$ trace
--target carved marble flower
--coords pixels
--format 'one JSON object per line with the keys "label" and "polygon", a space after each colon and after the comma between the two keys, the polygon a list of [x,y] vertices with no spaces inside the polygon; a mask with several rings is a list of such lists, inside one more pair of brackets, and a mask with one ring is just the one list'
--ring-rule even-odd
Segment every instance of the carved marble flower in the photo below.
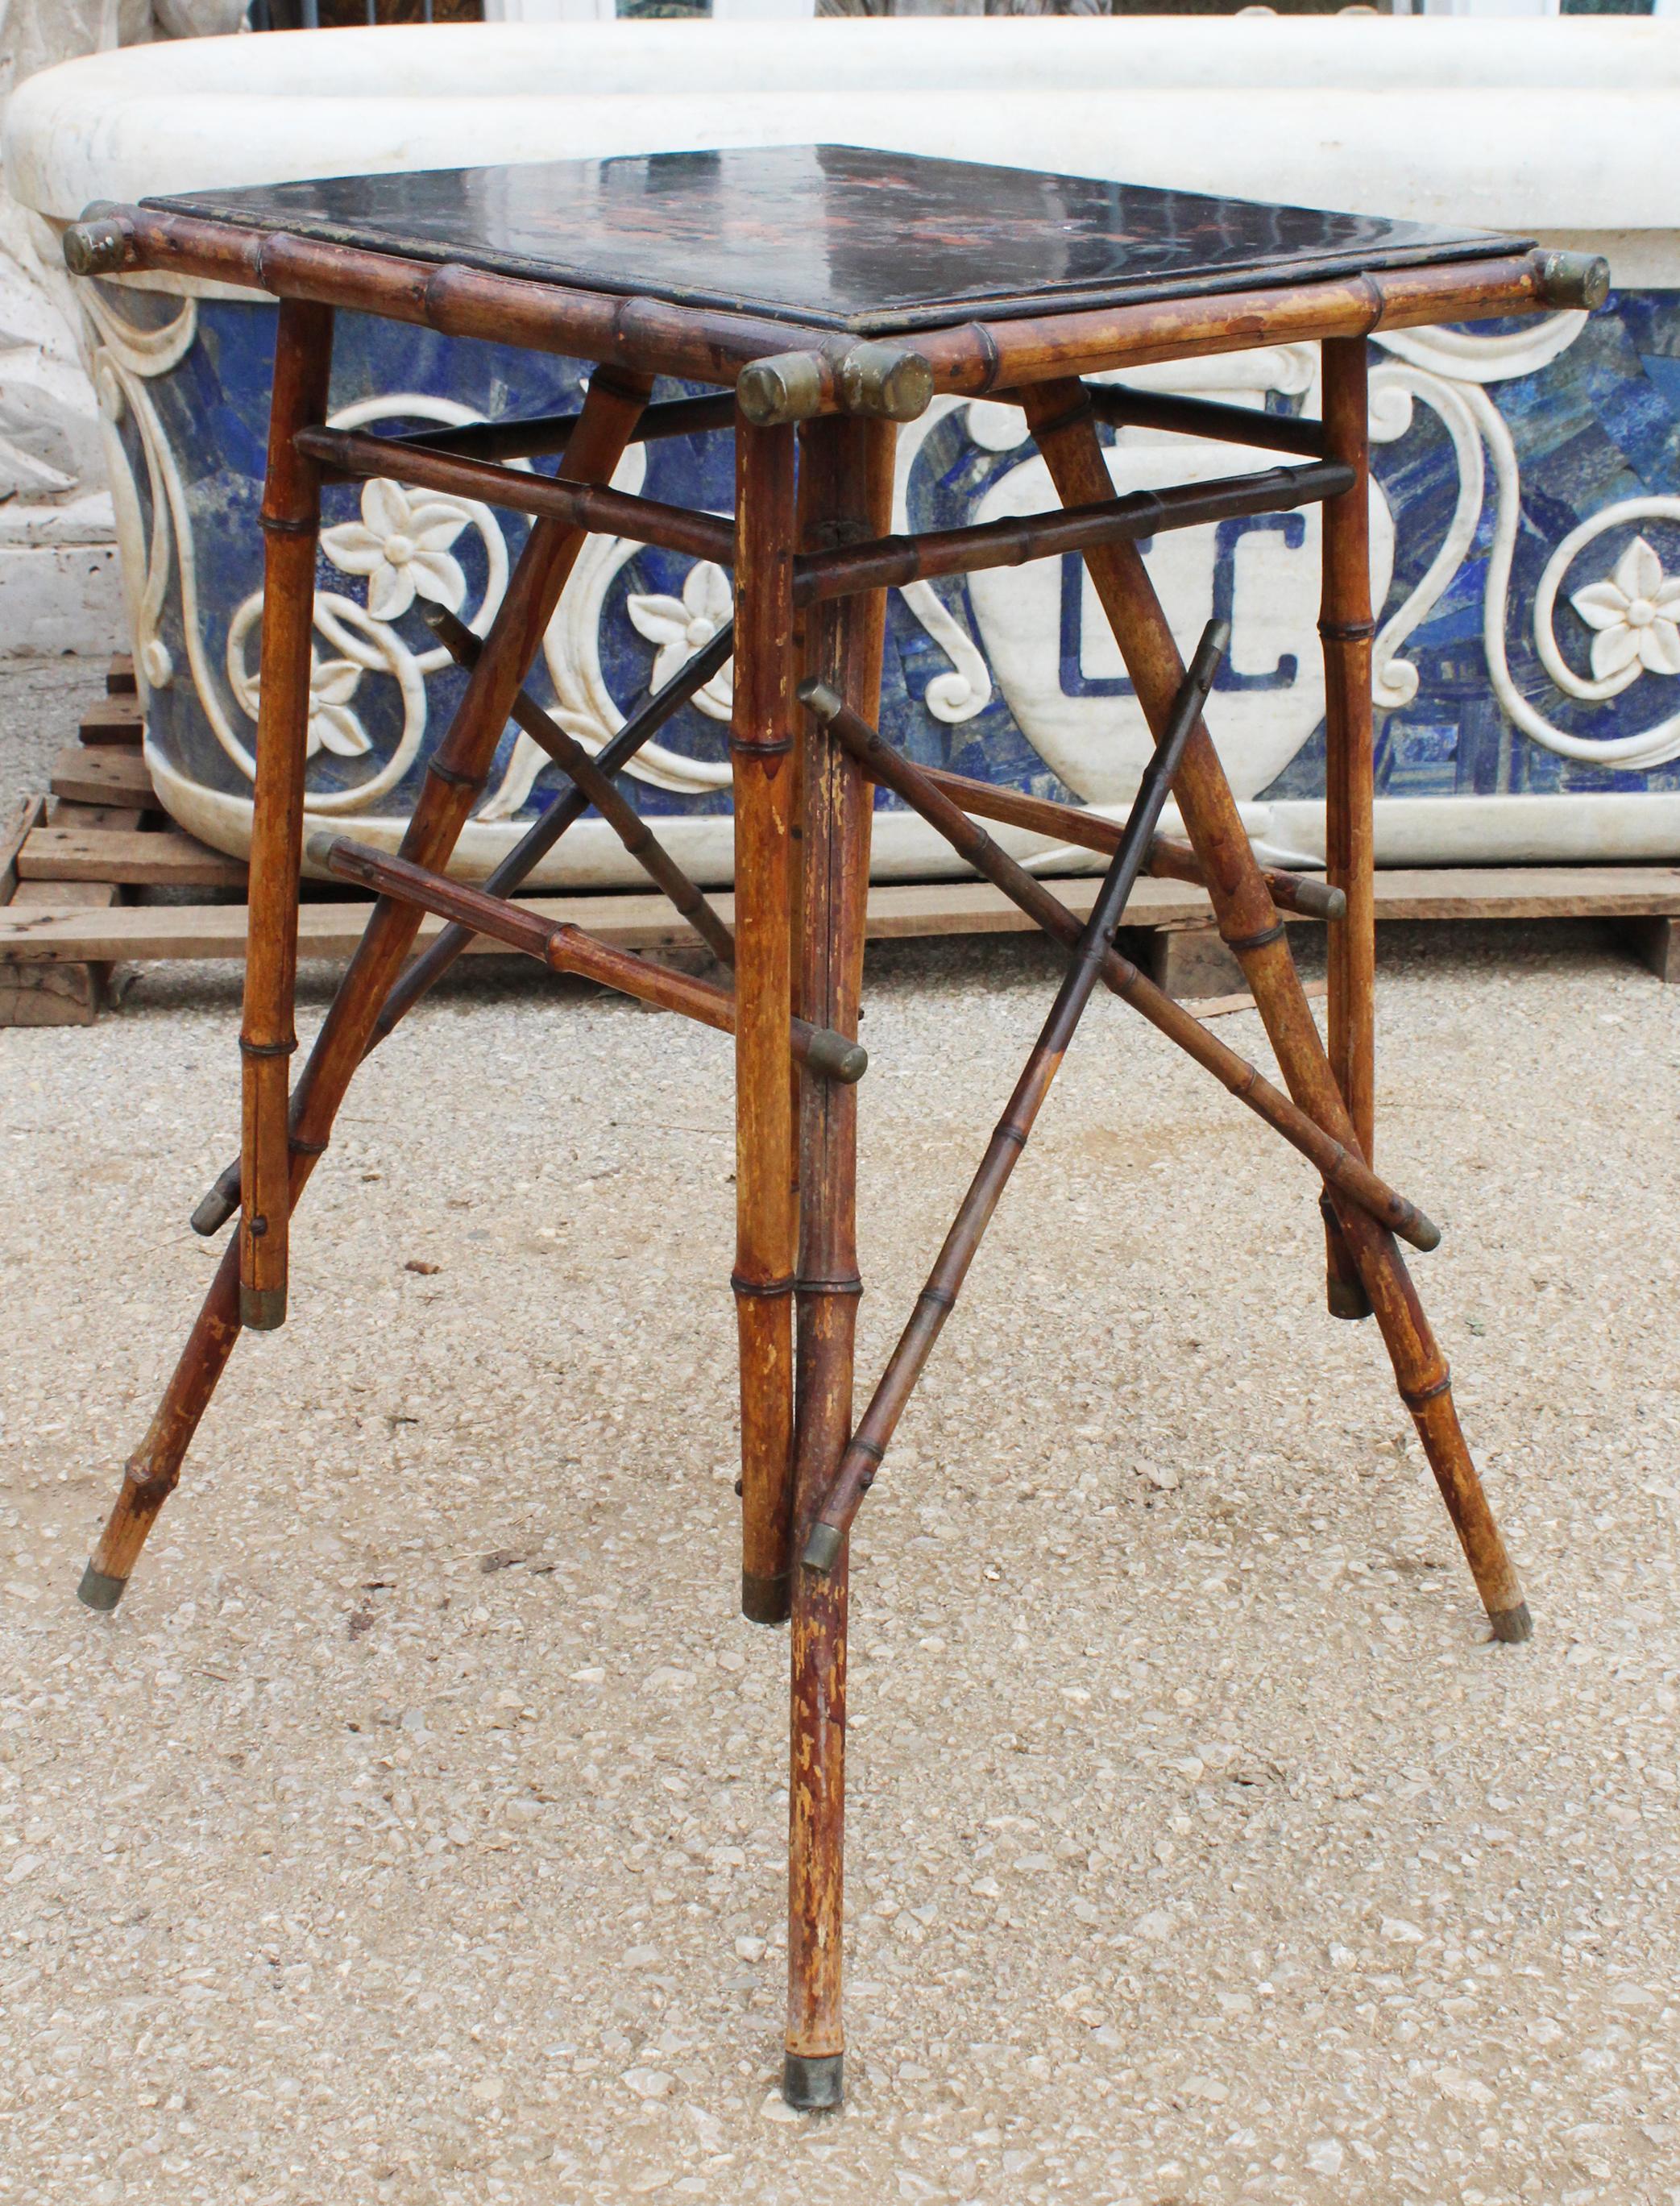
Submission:
{"label": "carved marble flower", "polygon": [[469,514],[457,500],[410,492],[392,480],[373,478],[365,485],[361,503],[362,519],[323,531],[321,543],[329,558],[344,572],[367,576],[367,611],[376,620],[394,621],[408,611],[418,594],[458,611],[468,592],[465,573],[449,549],[468,523]]}
{"label": "carved marble flower", "polygon": [[1584,622],[1595,631],[1591,649],[1591,666],[1594,677],[1603,680],[1630,669],[1680,677],[1680,578],[1666,578],[1659,555],[1642,536],[1636,536],[1607,578],[1572,593],[1571,603]]}
{"label": "carved marble flower", "polygon": [[341,757],[355,757],[368,751],[371,742],[357,715],[349,707],[349,701],[360,681],[362,669],[344,658],[321,661],[312,651],[306,754],[312,757],[323,748]]}
{"label": "carved marble flower", "polygon": [[[733,613],[732,591],[728,576],[715,563],[698,561],[685,578],[681,599],[662,594],[629,595],[626,604],[630,620],[639,633],[660,647],[654,661],[651,682],[656,689],[676,675],[683,665],[715,636]],[[703,698],[726,677],[722,671],[701,694]]]}

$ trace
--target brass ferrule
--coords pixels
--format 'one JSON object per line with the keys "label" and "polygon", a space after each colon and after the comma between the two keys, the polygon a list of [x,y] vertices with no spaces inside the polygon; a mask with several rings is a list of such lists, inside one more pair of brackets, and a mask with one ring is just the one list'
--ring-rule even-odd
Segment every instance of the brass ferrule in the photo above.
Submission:
{"label": "brass ferrule", "polygon": [[813,416],[823,410],[825,396],[824,364],[815,353],[795,351],[753,361],[741,372],[736,383],[736,398],[741,413],[751,426],[760,427],[785,426]]}
{"label": "brass ferrule", "polygon": [[130,225],[103,203],[97,203],[84,211],[82,218],[66,230],[62,241],[63,258],[70,273],[85,277],[117,273],[134,263],[134,235]]}
{"label": "brass ferrule", "polygon": [[1611,266],[1604,256],[1559,250],[1546,252],[1540,256],[1540,283],[1546,302],[1554,309],[1595,311],[1605,303],[1611,283]]}
{"label": "brass ferrule", "polygon": [[912,349],[891,343],[867,342],[854,346],[839,364],[838,385],[842,404],[848,414],[902,422],[920,419],[933,397],[933,374],[928,361]]}

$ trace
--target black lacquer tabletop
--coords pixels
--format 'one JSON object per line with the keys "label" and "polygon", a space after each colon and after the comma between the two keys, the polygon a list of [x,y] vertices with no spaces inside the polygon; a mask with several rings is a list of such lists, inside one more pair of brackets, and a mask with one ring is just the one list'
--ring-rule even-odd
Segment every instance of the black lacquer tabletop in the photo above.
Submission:
{"label": "black lacquer tabletop", "polygon": [[320,180],[148,201],[147,205],[256,228],[604,291],[738,310],[877,335],[989,315],[1162,297],[1469,258],[1516,243],[1492,234],[846,146],[815,146],[676,153]]}

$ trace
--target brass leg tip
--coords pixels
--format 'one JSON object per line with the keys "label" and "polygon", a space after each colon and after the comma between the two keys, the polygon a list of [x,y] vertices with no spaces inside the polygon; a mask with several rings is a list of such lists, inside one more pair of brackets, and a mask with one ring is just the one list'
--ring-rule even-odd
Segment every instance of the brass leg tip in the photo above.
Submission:
{"label": "brass leg tip", "polygon": [[843,2098],[843,2053],[819,2056],[807,2056],[788,2052],[784,2057],[783,2096],[788,2105],[805,2112],[839,2107]]}
{"label": "brass leg tip", "polygon": [[77,1589],[77,1597],[83,1605],[96,1612],[109,1613],[116,1608],[122,1598],[128,1582],[126,1578],[112,1577],[100,1571],[90,1562],[86,1567]]}
{"label": "brass leg tip", "polygon": [[844,1535],[834,1526],[819,1521],[812,1526],[802,1556],[805,1566],[825,1576],[831,1571],[839,1559],[844,1543]]}
{"label": "brass leg tip", "polygon": [[1533,1636],[1533,1621],[1526,1601],[1508,1609],[1489,1613],[1489,1622],[1494,1640],[1506,1643],[1522,1643]]}
{"label": "brass leg tip", "polygon": [[777,1625],[787,1621],[790,1613],[789,1576],[785,1572],[771,1575],[760,1575],[742,1571],[741,1604],[742,1615],[750,1621],[766,1625]]}
{"label": "brass leg tip", "polygon": [[251,1289],[241,1285],[240,1291],[240,1321],[245,1329],[255,1331],[277,1330],[283,1326],[286,1315],[286,1291],[284,1287]]}
{"label": "brass leg tip", "polygon": [[1335,1319],[1348,1321],[1360,1321],[1372,1315],[1371,1305],[1359,1283],[1332,1277],[1326,1280],[1326,1303],[1329,1314]]}

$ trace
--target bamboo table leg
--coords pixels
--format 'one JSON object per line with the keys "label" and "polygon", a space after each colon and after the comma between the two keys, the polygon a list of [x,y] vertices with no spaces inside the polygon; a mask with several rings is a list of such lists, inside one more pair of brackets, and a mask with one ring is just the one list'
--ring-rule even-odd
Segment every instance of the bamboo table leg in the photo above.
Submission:
{"label": "bamboo table leg", "polygon": [[[1324,505],[1320,628],[1326,673],[1326,876],[1345,895],[1345,912],[1328,927],[1328,1054],[1367,1162],[1373,1160],[1374,1106],[1373,738],[1371,686],[1373,633],[1369,576],[1368,395],[1366,340],[1361,337],[1326,340],[1321,346],[1325,456],[1355,468],[1355,486]],[[1326,1296],[1331,1315],[1354,1321],[1369,1315],[1372,1308],[1326,1196]]]}
{"label": "bamboo table leg", "polygon": [[[1176,788],[1224,939],[1239,957],[1291,1096],[1331,1136],[1357,1154],[1358,1139],[1300,983],[1292,957],[1206,728],[1188,744]],[[1339,1196],[1335,1211],[1391,1356],[1402,1398],[1409,1406],[1496,1637],[1526,1640],[1533,1628],[1521,1586],[1486,1499],[1452,1407],[1450,1376],[1392,1236]],[[1086,563],[1147,717],[1159,732],[1183,678],[1183,665],[1135,544],[1117,542],[1087,550]],[[1073,506],[1107,497],[1111,486],[1090,406],[1076,381],[1040,385],[1022,393],[1027,416],[1061,500]]]}
{"label": "bamboo table leg", "polygon": [[[788,2003],[783,2092],[800,2108],[837,2105],[843,2092],[843,1804],[848,1573],[843,1551],[828,1577],[795,1568],[792,1583]],[[793,1553],[799,1553],[849,1438],[857,1298],[861,1293],[855,1240],[857,1089],[807,1073],[801,1091]],[[801,997],[802,1012],[856,1038],[861,981],[873,790],[856,761],[823,724],[807,715],[803,742]],[[879,535],[890,528],[895,432],[890,425],[831,418],[808,426],[802,435],[801,491],[807,551]],[[876,591],[815,607],[807,617],[805,666],[873,718],[879,703],[885,594]]]}
{"label": "bamboo table leg", "polygon": [[792,754],[794,652],[793,561],[796,540],[795,429],[755,429],[742,417],[736,421],[736,614],[732,737],[736,867],[737,1249],[732,1283],[736,1300],[740,1363],[742,1523],[742,1613],[756,1622],[779,1623],[788,1617],[791,1527],[793,1391],[792,1302],[795,1241],[793,1118],[789,1048],[792,981],[789,913],[791,826],[795,795]]}
{"label": "bamboo table leg", "polygon": [[[560,522],[535,523],[448,735],[436,754],[402,844],[402,855],[418,863],[444,867],[492,757],[512,704],[584,540],[583,533]],[[158,1514],[177,1482],[183,1457],[240,1334],[240,1239],[230,1242],[146,1438],[127,1464],[119,1493],[78,1591],[87,1607],[115,1608]],[[289,1149],[289,1203],[294,1206],[326,1144],[331,1124],[420,926],[420,912],[380,899],[344,975],[300,1079]],[[647,379],[597,372],[562,468],[571,480],[609,479],[633,431],[648,387]]]}
{"label": "bamboo table leg", "polygon": [[254,1329],[274,1329],[284,1321],[288,1265],[289,1058],[296,1046],[294,1020],[297,916],[320,481],[319,468],[295,447],[295,432],[325,421],[332,350],[331,309],[289,299],[279,308],[261,525],[265,545],[264,593],[241,1049],[243,1201],[238,1236],[241,1321]]}

